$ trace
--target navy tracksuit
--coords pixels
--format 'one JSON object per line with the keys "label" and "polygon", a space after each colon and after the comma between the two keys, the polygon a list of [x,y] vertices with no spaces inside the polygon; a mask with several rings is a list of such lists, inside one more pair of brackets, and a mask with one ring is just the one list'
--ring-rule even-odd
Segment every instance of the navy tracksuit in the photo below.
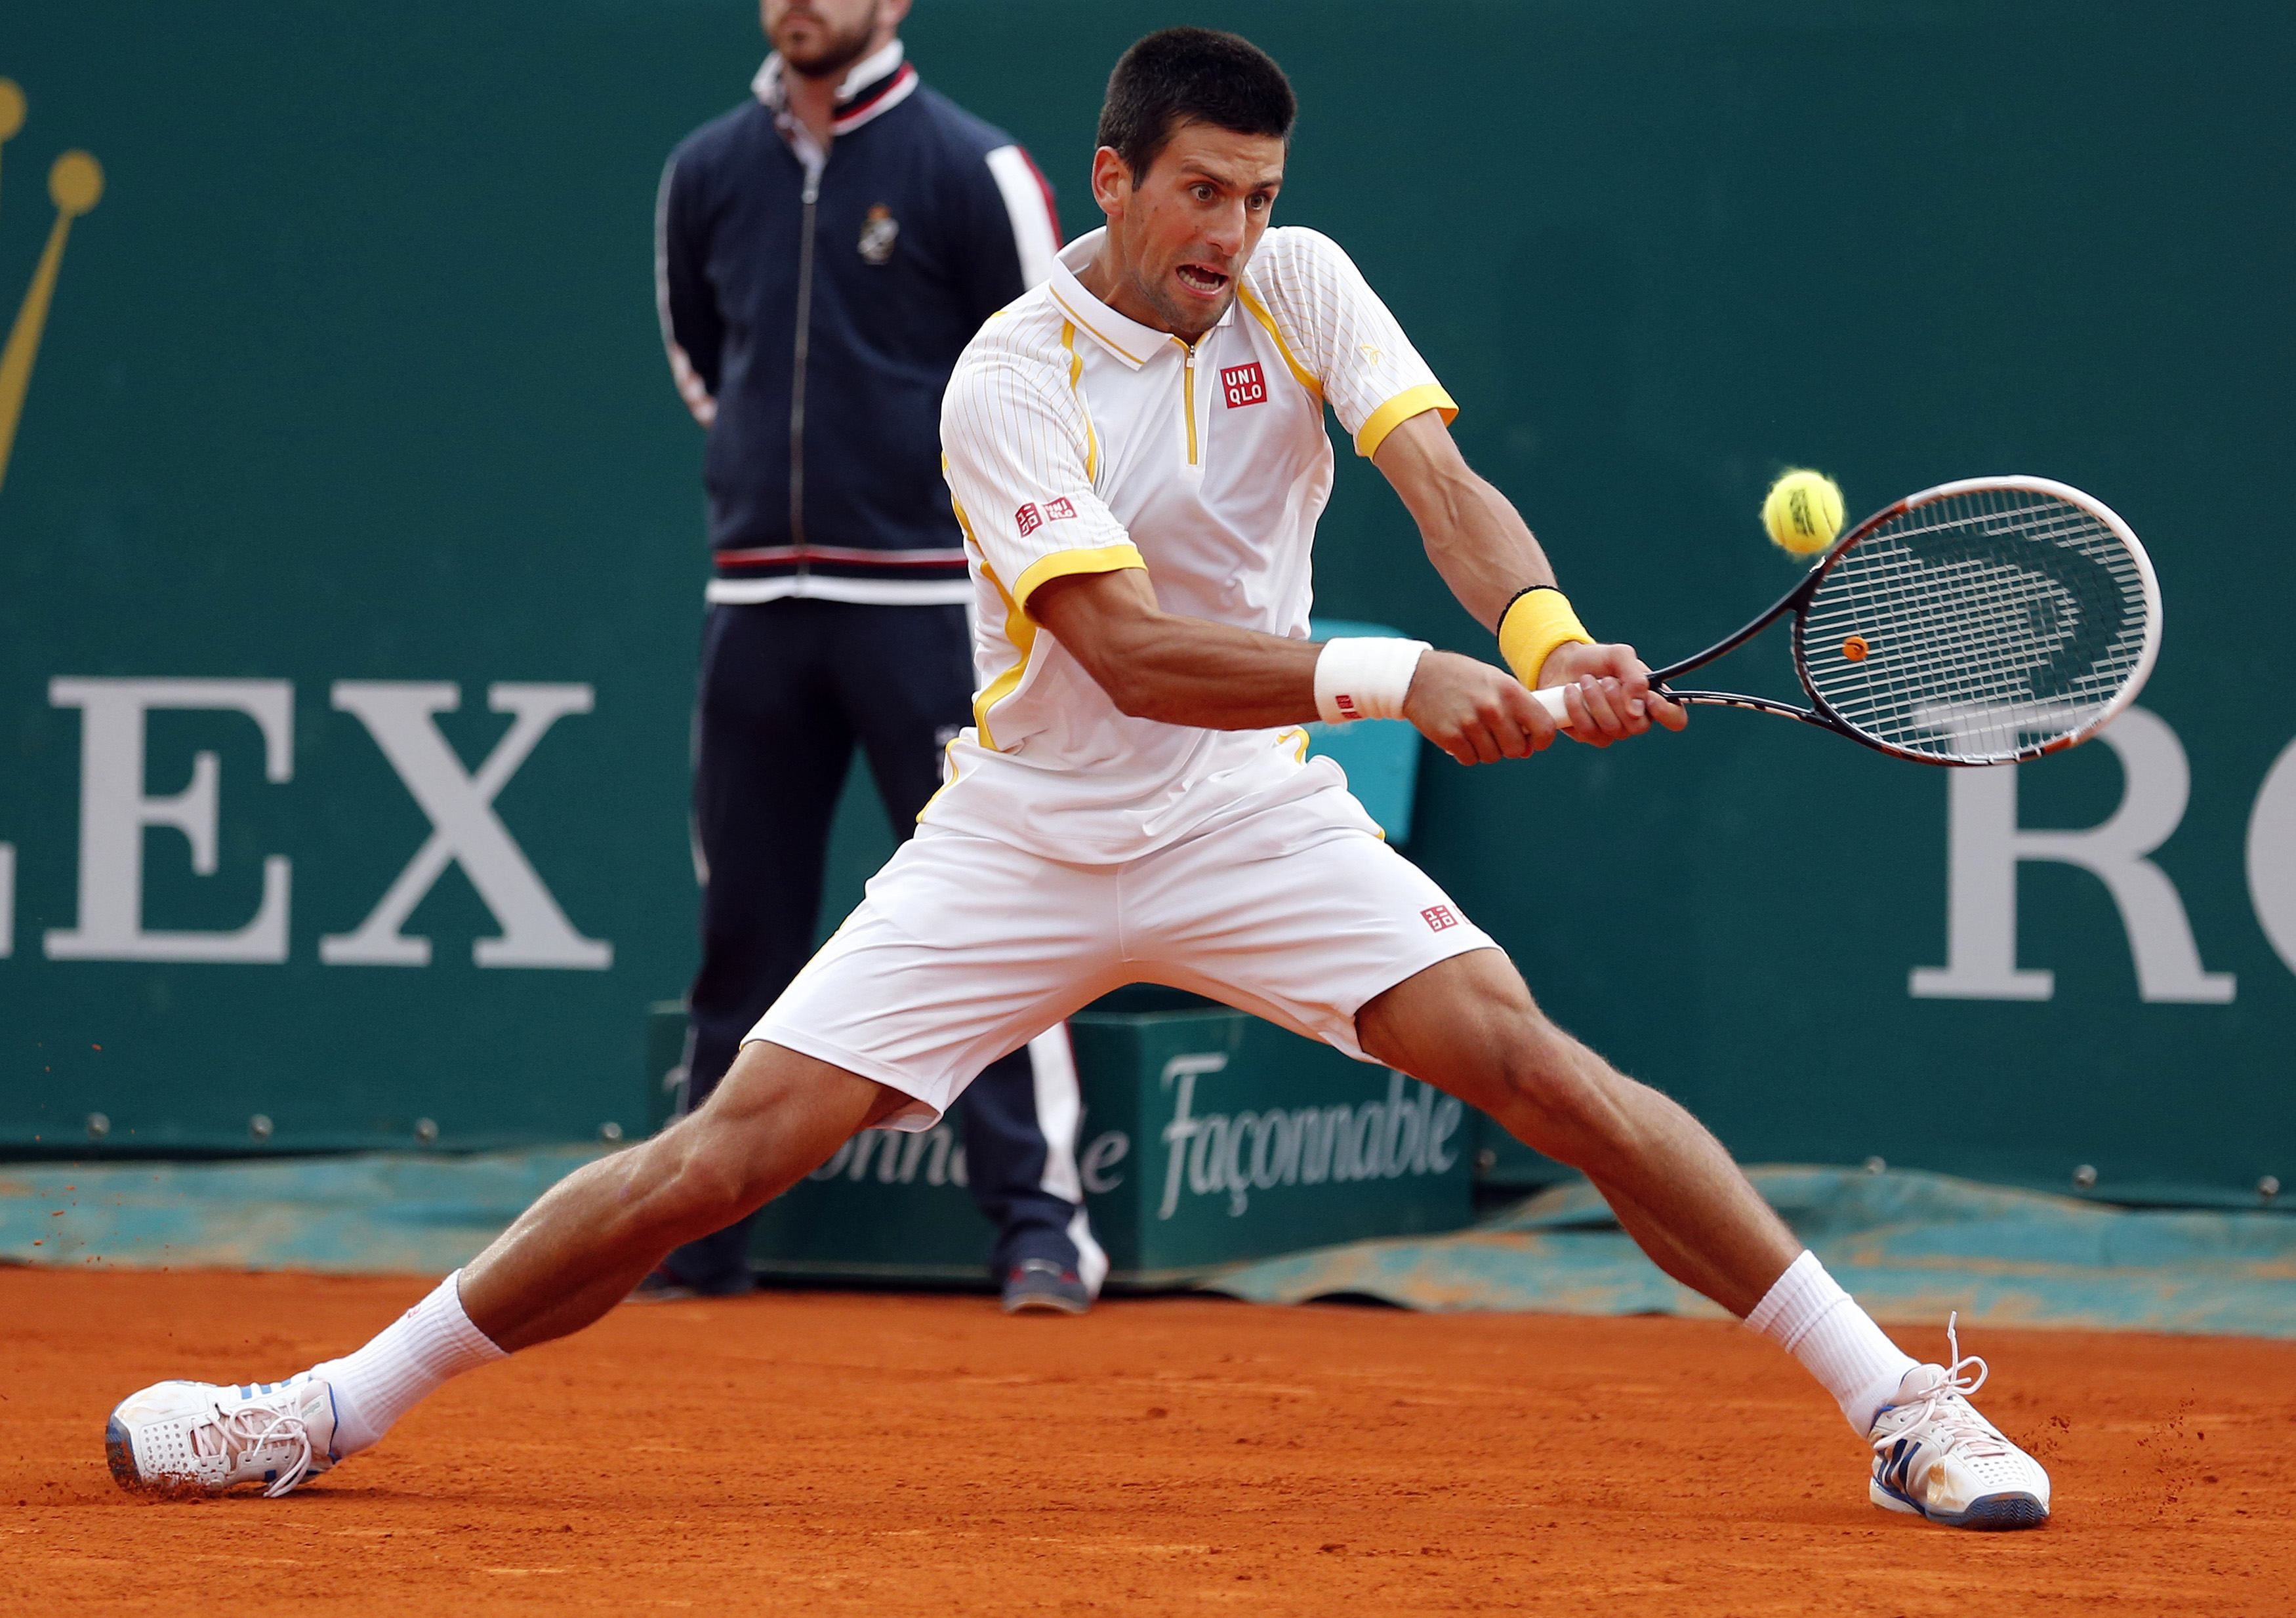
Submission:
{"label": "navy tracksuit", "polygon": [[[969,720],[972,679],[964,550],[939,473],[939,405],[951,366],[983,319],[1022,291],[1057,241],[1047,192],[1011,139],[922,86],[896,45],[857,65],[839,91],[832,143],[824,151],[781,109],[777,58],[758,74],[754,99],[692,135],[672,157],[661,184],[657,259],[664,333],[681,393],[709,430],[705,472],[714,562],[695,721],[694,828],[703,880],[701,965],[692,986],[684,1109],[698,1106],[725,1075],[743,1037],[811,954],[832,816],[857,745],[899,837],[939,782],[945,744]],[[1077,1206],[1073,1095],[1040,1115],[1038,1088],[1073,1080],[1034,1074],[1025,1047],[987,1067],[961,1100],[971,1190],[998,1229],[992,1273],[1029,1258],[1047,1258],[1096,1282],[1100,1260]],[[746,1222],[672,1254],[671,1274],[704,1291],[736,1290],[749,1283]]]}

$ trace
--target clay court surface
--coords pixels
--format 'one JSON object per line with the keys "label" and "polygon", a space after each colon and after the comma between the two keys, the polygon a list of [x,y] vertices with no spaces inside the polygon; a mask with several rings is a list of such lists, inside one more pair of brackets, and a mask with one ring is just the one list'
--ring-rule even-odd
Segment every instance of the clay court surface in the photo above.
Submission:
{"label": "clay court surface", "polygon": [[1,1607],[8,1612],[745,1613],[988,1614],[1107,1610],[1366,1614],[1512,1610],[1579,1614],[2284,1614],[2296,1608],[2296,1344],[1981,1329],[1964,1341],[2000,1368],[1981,1405],[2055,1473],[2059,1515],[2044,1532],[2001,1536],[1947,1532],[1866,1505],[1859,1447],[1798,1369],[1734,1326],[1672,1320],[1423,1315],[1351,1307],[1260,1308],[1207,1300],[1114,1302],[1083,1320],[1004,1319],[981,1299],[807,1294],[621,1310],[593,1332],[460,1381],[405,1420],[386,1444],[291,1498],[148,1504],[119,1492],[102,1465],[101,1428],[117,1397],[161,1377],[275,1377],[359,1341],[424,1290],[421,1281],[229,1274],[0,1273]]}

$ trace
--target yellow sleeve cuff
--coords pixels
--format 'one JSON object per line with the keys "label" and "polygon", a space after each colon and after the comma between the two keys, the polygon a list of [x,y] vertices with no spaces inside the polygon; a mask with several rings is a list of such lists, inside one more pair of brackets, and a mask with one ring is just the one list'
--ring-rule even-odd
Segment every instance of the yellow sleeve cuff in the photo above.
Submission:
{"label": "yellow sleeve cuff", "polygon": [[1015,607],[1024,610],[1033,591],[1050,580],[1076,574],[1112,572],[1130,568],[1146,569],[1144,560],[1133,543],[1126,543],[1097,548],[1054,552],[1032,562],[1017,578],[1012,594]]}
{"label": "yellow sleeve cuff", "polygon": [[1373,456],[1389,434],[1404,421],[1431,410],[1439,411],[1447,425],[1456,419],[1459,407],[1440,385],[1429,382],[1411,388],[1390,399],[1373,413],[1355,436],[1356,453],[1365,458]]}
{"label": "yellow sleeve cuff", "polygon": [[1527,688],[1537,688],[1545,660],[1558,646],[1570,642],[1594,644],[1594,640],[1578,618],[1570,602],[1557,589],[1538,588],[1519,594],[1507,609],[1496,631],[1503,658]]}

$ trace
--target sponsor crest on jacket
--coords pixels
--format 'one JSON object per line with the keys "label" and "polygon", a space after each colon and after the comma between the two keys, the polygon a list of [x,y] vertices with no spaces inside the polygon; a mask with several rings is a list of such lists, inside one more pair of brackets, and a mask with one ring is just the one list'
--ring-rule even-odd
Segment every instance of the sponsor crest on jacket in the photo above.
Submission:
{"label": "sponsor crest on jacket", "polygon": [[858,240],[858,250],[864,260],[872,265],[882,266],[892,257],[900,226],[888,207],[881,203],[871,207],[865,215]]}

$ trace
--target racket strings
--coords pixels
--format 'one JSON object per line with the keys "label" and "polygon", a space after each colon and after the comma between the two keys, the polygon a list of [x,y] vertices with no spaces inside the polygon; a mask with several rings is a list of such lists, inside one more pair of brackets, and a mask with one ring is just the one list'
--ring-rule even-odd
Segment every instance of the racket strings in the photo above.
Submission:
{"label": "racket strings", "polygon": [[2144,568],[2118,533],[2095,512],[2043,490],[2005,486],[1961,491],[1907,510],[1842,553],[1816,590],[1800,630],[1802,663],[1814,692],[1847,723],[1890,747],[1931,758],[1990,762],[2037,755],[2103,712],[2143,663],[2150,607]]}

